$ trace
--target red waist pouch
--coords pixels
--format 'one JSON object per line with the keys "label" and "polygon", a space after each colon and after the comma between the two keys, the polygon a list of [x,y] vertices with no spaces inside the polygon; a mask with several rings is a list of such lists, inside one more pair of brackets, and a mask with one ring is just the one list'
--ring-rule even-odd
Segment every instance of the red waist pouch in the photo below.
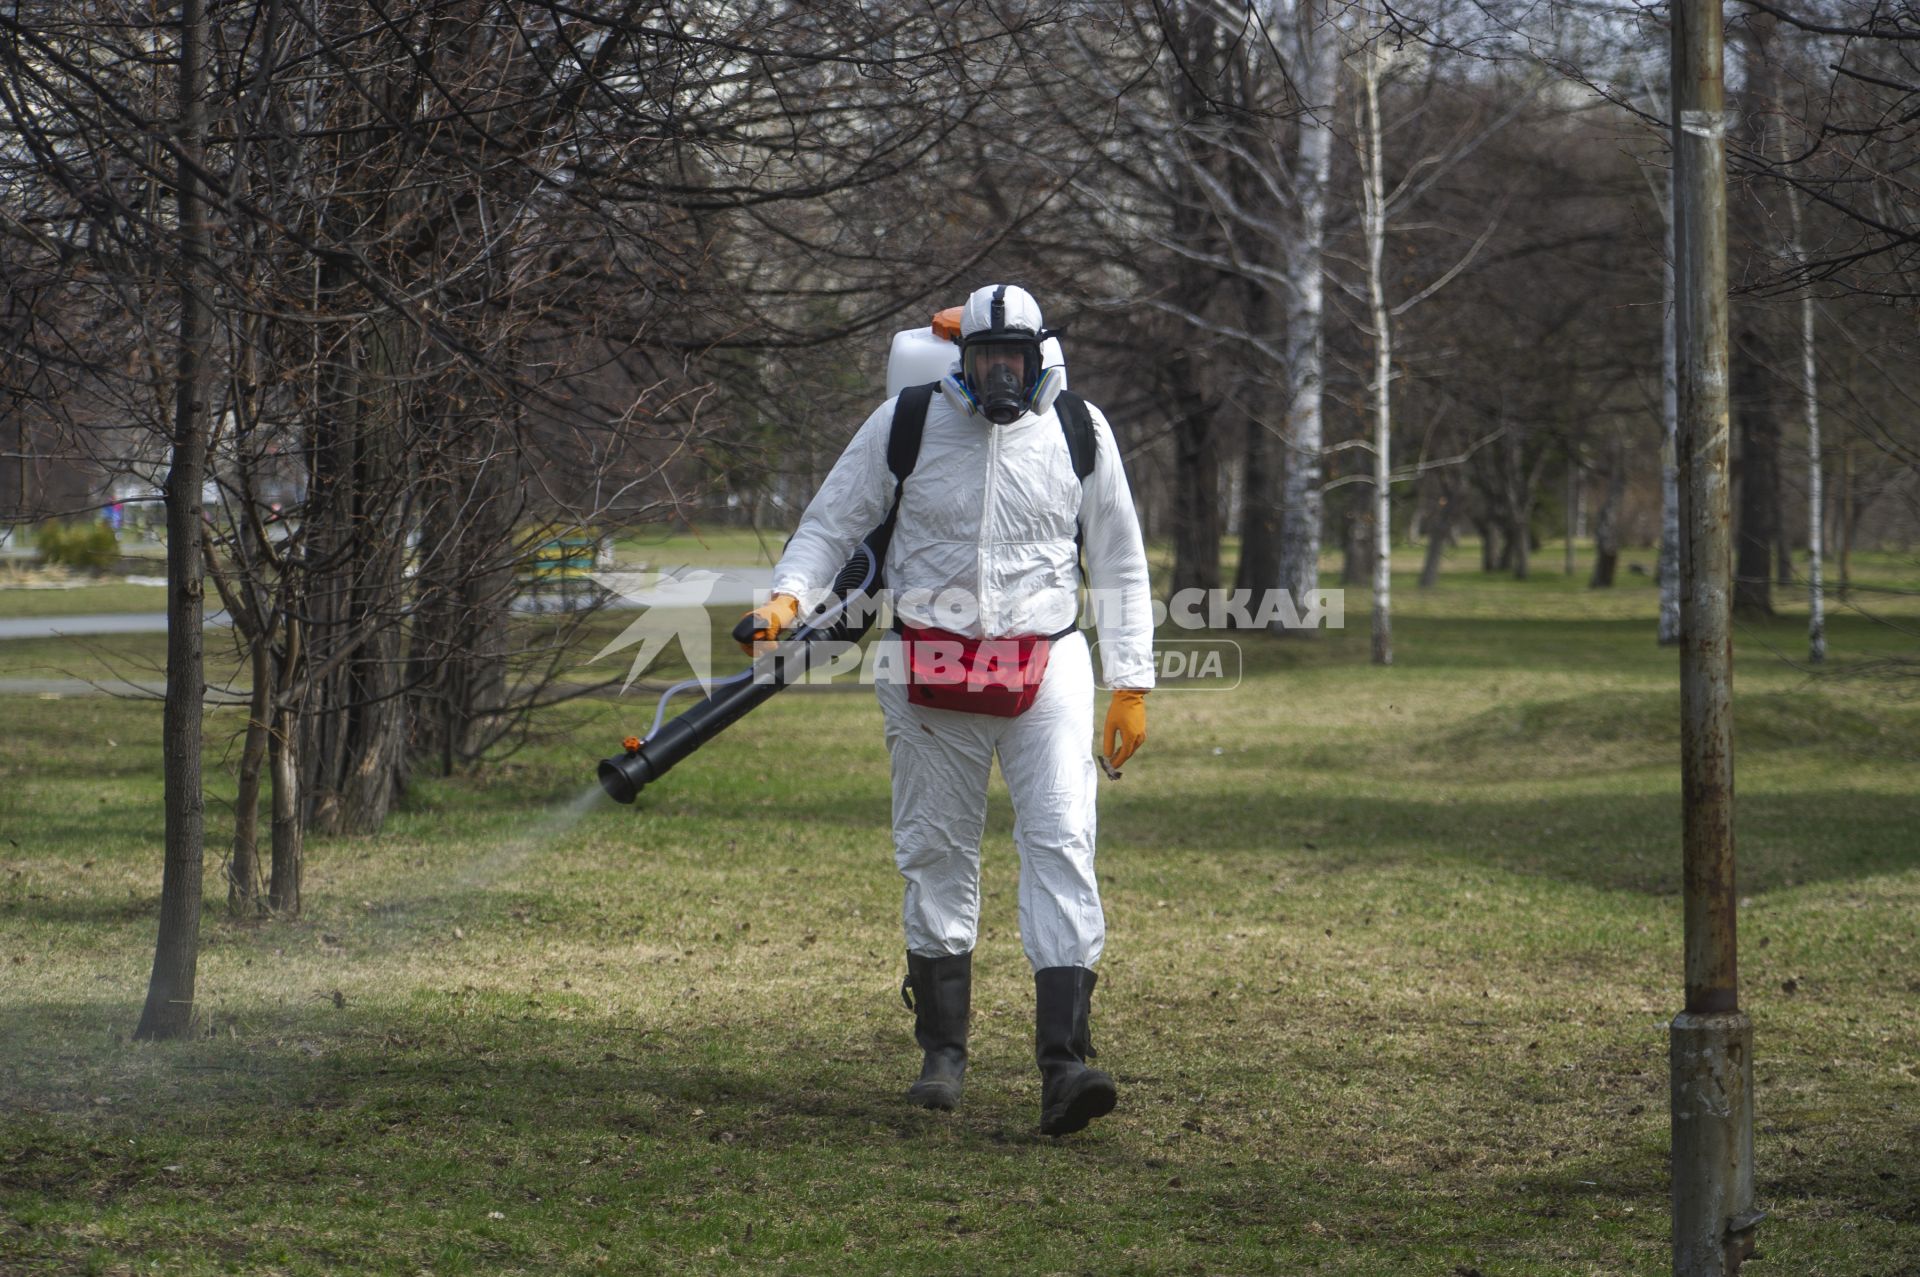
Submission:
{"label": "red waist pouch", "polygon": [[927,707],[1002,717],[1016,717],[1030,707],[1038,696],[1048,663],[1052,641],[1073,632],[1074,626],[1051,635],[1027,635],[996,638],[971,638],[936,628],[897,624],[896,628],[906,652],[908,664],[908,693],[910,702]]}

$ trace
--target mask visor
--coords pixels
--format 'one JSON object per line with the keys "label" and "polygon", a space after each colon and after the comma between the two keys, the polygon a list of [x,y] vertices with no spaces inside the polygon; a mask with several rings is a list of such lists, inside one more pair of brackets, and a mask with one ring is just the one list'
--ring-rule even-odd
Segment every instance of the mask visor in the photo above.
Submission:
{"label": "mask visor", "polygon": [[1020,339],[1003,340],[985,339],[966,343],[962,353],[963,377],[989,419],[997,424],[1006,424],[1016,419],[1027,409],[1032,392],[1040,377],[1041,352],[1038,340],[1023,335]]}

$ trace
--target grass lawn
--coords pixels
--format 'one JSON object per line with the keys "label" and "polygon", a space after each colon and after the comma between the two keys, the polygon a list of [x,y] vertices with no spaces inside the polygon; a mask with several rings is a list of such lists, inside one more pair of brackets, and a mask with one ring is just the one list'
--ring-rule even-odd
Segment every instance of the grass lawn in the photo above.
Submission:
{"label": "grass lawn", "polygon": [[[305,918],[230,922],[219,880],[241,717],[209,718],[209,885],[195,1042],[130,1043],[151,959],[161,857],[159,710],[148,704],[0,699],[0,1273],[1042,1273],[1653,1274],[1667,1272],[1666,1022],[1680,1007],[1676,656],[1652,643],[1653,587],[1641,577],[1598,595],[1543,569],[1528,583],[1481,578],[1468,551],[1437,591],[1398,590],[1394,668],[1369,667],[1364,593],[1352,592],[1345,630],[1308,643],[1242,636],[1248,675],[1234,693],[1165,689],[1150,700],[1151,743],[1102,796],[1101,872],[1110,930],[1093,1037],[1122,1091],[1117,1114],[1064,1141],[1038,1137],[1030,978],[1018,944],[1010,810],[996,780],[967,1101],[950,1116],[908,1109],[900,1097],[914,1074],[878,715],[869,694],[788,693],[767,704],[626,809],[596,799],[591,764],[653,707],[637,696],[550,711],[540,740],[478,777],[423,778],[380,836],[311,842]],[[1920,606],[1884,595],[1895,629],[1835,607],[1831,674],[1801,671],[1803,617],[1739,627],[1736,678],[1744,1004],[1755,1019],[1760,1273],[1883,1276],[1920,1271],[1920,703],[1875,662],[1914,653]]]}
{"label": "grass lawn", "polygon": [[786,541],[786,529],[752,529],[729,526],[702,526],[691,529],[679,524],[663,525],[656,531],[635,530],[619,538],[615,544],[616,556],[622,565],[642,564],[654,569],[683,567],[774,566]]}
{"label": "grass lawn", "polygon": [[165,611],[167,591],[163,585],[128,584],[123,581],[107,579],[53,588],[17,586],[0,577],[0,618],[91,615],[125,612],[147,613]]}

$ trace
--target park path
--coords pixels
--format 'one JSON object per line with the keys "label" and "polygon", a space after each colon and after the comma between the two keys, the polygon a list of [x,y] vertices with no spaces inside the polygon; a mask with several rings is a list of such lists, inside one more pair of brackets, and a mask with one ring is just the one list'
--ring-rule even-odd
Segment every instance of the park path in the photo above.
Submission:
{"label": "park path", "polygon": [[[0,617],[0,639],[64,637],[166,632],[166,612],[126,612],[70,616]],[[231,623],[227,613],[219,611],[206,617],[205,623],[210,626],[225,626]]]}

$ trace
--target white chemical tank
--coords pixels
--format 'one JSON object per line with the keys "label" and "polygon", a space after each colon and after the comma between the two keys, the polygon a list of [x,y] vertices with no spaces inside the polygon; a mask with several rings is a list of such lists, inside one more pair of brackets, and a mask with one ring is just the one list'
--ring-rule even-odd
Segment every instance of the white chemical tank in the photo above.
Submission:
{"label": "white chemical tank", "polygon": [[892,398],[908,387],[941,380],[952,370],[958,355],[958,347],[952,342],[936,336],[930,326],[896,332],[893,338],[887,369],[887,397]]}

